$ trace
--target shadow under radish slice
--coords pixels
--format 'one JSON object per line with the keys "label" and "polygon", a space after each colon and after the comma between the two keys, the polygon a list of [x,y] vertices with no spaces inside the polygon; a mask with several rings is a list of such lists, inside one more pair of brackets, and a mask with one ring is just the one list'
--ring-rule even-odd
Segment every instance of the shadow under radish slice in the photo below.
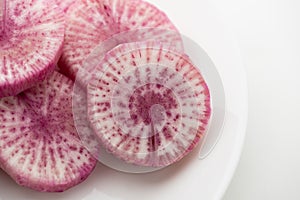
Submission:
{"label": "shadow under radish slice", "polygon": [[185,54],[176,52],[173,48],[151,41],[136,43],[122,44],[107,53],[102,61],[94,72],[97,76],[93,77],[87,87],[88,117],[91,126],[103,145],[113,154],[126,162],[141,166],[164,167],[178,161],[190,152],[197,145],[207,128],[211,113],[210,104],[210,96],[208,88],[201,74]]}
{"label": "shadow under radish slice", "polygon": [[14,97],[7,97],[0,99],[0,166],[5,171],[19,184],[39,191],[54,192],[62,192],[80,183],[85,180],[95,167],[97,162],[83,146],[76,132],[72,115],[71,98],[71,94],[73,87],[73,83],[70,79],[55,71],[51,76],[44,81]]}
{"label": "shadow under radish slice", "polygon": [[[59,61],[58,65],[62,73],[74,80],[79,69],[82,68],[85,60],[92,51],[102,42],[108,39],[115,34],[132,30],[149,27],[177,31],[175,27],[165,14],[154,6],[146,2],[139,0],[104,0],[100,1],[84,0],[78,0],[70,7],[66,13],[66,26],[65,41],[62,56]],[[142,35],[137,35],[134,41],[143,41]],[[158,34],[155,32],[149,32],[148,35],[153,35]]]}
{"label": "shadow under radish slice", "polygon": [[0,85],[0,97],[11,96],[15,95],[33,86],[38,82],[43,81],[54,69],[60,55],[64,37],[64,29],[65,27],[63,11],[57,7],[54,0],[41,0],[37,1],[29,0],[0,0]]}

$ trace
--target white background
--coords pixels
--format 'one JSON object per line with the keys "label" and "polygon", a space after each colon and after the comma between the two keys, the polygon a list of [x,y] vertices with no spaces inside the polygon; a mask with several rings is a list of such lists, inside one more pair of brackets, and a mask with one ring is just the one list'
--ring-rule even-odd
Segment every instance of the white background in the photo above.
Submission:
{"label": "white background", "polygon": [[238,41],[247,74],[249,93],[249,116],[246,139],[241,159],[232,181],[225,195],[223,200],[300,200],[300,194],[300,1],[294,0],[213,0],[214,5],[218,8],[224,20],[232,29]]}

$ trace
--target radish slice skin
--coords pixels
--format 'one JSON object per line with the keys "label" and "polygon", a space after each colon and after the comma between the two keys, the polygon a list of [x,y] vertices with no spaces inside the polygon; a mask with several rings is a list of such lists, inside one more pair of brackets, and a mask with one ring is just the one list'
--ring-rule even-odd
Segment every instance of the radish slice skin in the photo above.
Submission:
{"label": "radish slice skin", "polygon": [[51,76],[44,81],[14,97],[7,97],[0,99],[0,167],[14,179],[19,185],[28,187],[38,191],[51,192],[62,192],[80,183],[86,179],[93,170],[97,162],[83,146],[78,136],[73,123],[71,94],[73,87],[73,83],[70,79],[55,71]]}

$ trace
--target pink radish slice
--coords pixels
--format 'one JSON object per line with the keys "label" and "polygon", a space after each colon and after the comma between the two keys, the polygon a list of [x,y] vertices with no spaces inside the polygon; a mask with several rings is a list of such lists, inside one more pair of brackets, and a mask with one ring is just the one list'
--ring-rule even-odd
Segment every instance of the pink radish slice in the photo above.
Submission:
{"label": "pink radish slice", "polygon": [[76,185],[85,180],[95,167],[96,161],[83,146],[78,136],[73,122],[71,94],[73,87],[73,82],[58,72],[54,72],[50,77],[43,82],[30,89],[25,91],[14,97],[7,97],[0,99],[0,166],[19,184],[39,191],[56,192],[64,191],[71,187]]}
{"label": "pink radish slice", "polygon": [[[59,66],[64,74],[74,80],[78,71],[82,66],[84,61],[87,57],[97,45],[117,33],[125,31],[133,30],[145,27],[158,27],[162,29],[177,30],[164,13],[152,5],[140,0],[79,0],[69,8],[66,14],[67,21],[65,41],[62,57],[59,62]],[[137,41],[143,40],[142,36],[137,36],[133,37]],[[157,34],[153,31],[152,35]]]}
{"label": "pink radish slice", "polygon": [[38,82],[42,81],[53,71],[61,53],[62,44],[64,39],[64,29],[65,25],[63,12],[56,6],[54,0],[41,0],[37,1],[33,0],[0,0],[0,75],[0,98],[2,97],[15,95],[33,86]]}
{"label": "pink radish slice", "polygon": [[210,117],[210,96],[208,88],[201,74],[185,54],[175,52],[167,46],[153,42],[140,42],[120,45],[109,52],[98,66],[94,72],[97,76],[93,77],[87,87],[88,118],[95,133],[106,148],[113,154],[129,163],[145,166],[160,167],[169,165],[181,159],[195,147],[206,130]]}
{"label": "pink radish slice", "polygon": [[[86,115],[87,111],[86,85],[92,78],[94,74],[93,72],[106,53],[107,52],[119,44],[126,43],[130,41],[136,41],[138,36],[142,40],[146,40],[165,41],[170,46],[178,51],[183,51],[181,36],[178,32],[174,31],[157,28],[143,28],[141,29],[127,31],[114,35],[107,40],[100,43],[92,52],[85,61],[82,68],[78,72],[77,74],[72,97],[73,101],[73,110],[75,125],[82,142],[92,155],[105,165],[123,171],[136,173],[147,172],[160,169],[158,168],[135,166],[124,162],[114,157],[108,153],[92,130],[90,126]],[[112,161],[113,158],[116,162]]]}

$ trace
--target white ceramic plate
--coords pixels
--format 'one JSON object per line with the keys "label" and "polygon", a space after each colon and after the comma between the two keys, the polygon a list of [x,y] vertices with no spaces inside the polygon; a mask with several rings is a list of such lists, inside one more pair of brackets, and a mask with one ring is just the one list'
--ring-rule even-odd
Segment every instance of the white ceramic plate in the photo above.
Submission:
{"label": "white ceramic plate", "polygon": [[210,5],[206,2],[199,2],[191,0],[177,1],[170,1],[148,0],[152,3],[164,10],[184,34],[198,43],[207,53],[214,63],[219,73],[223,83],[226,101],[225,110],[226,115],[221,137],[219,141],[211,153],[204,159],[199,159],[198,151],[194,151],[180,162],[157,172],[146,174],[128,174],[119,172],[99,164],[91,176],[83,183],[63,193],[54,194],[37,192],[18,186],[4,173],[0,171],[0,200],[26,200],[51,199],[90,200],[98,199],[109,200],[134,200],[171,199],[176,200],[187,199],[191,200],[196,199],[203,199],[207,200],[216,199],[221,199],[231,179],[239,158],[242,148],[245,133],[247,117],[247,94],[246,77],[235,41],[219,19],[218,12]]}

